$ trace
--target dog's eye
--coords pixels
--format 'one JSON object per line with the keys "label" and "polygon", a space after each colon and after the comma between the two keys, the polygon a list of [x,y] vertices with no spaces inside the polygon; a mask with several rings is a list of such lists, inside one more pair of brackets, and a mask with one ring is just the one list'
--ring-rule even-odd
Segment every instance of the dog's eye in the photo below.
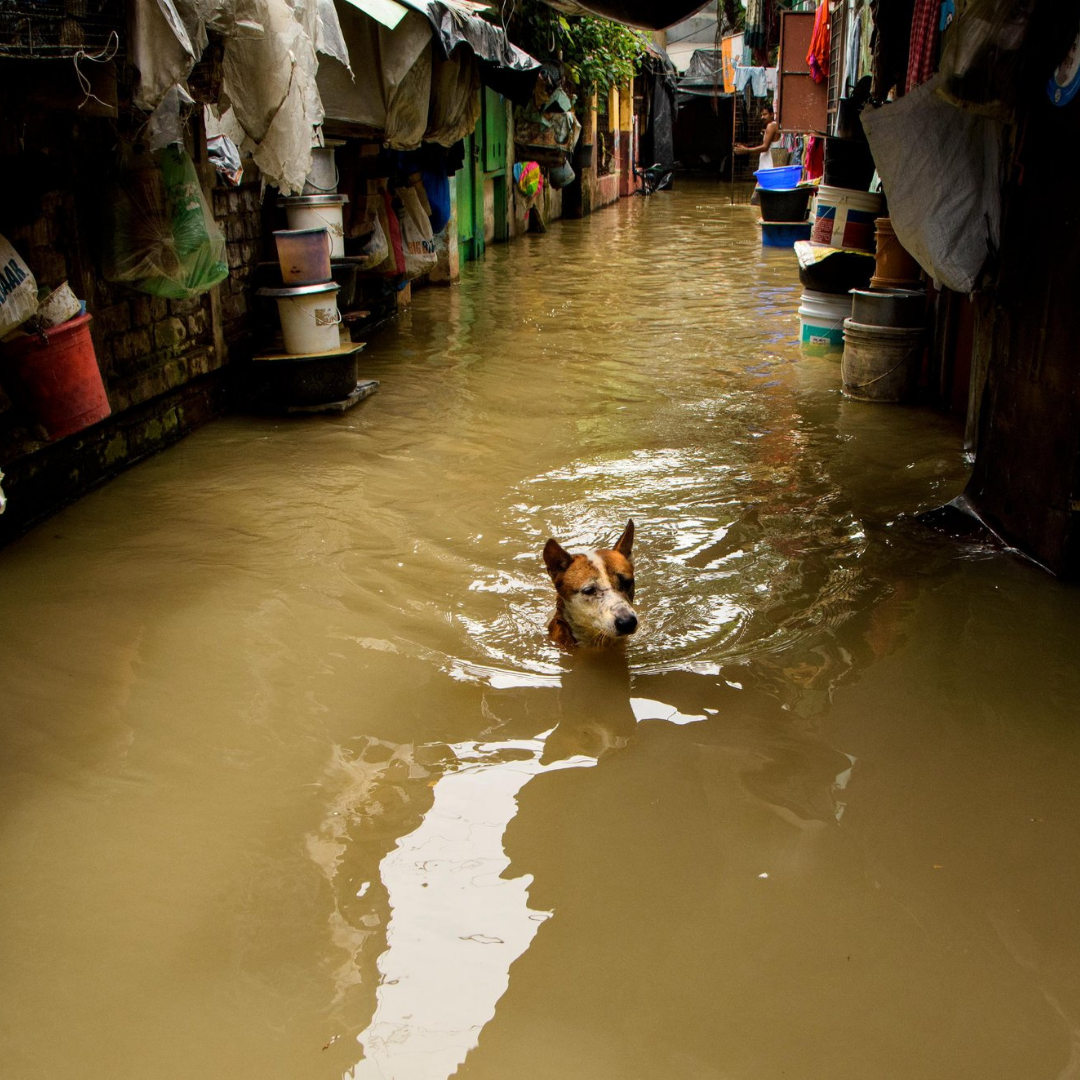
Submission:
{"label": "dog's eye", "polygon": [[597,592],[597,588],[595,584],[588,584],[580,590],[581,594],[588,596],[592,596]]}

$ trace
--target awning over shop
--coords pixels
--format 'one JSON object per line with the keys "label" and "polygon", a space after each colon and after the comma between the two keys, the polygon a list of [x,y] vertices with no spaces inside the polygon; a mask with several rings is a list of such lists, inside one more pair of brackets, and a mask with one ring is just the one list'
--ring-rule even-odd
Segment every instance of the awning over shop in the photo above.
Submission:
{"label": "awning over shop", "polygon": [[550,6],[566,14],[599,16],[629,25],[649,30],[661,30],[680,22],[708,5],[697,0],[600,0],[545,0]]}

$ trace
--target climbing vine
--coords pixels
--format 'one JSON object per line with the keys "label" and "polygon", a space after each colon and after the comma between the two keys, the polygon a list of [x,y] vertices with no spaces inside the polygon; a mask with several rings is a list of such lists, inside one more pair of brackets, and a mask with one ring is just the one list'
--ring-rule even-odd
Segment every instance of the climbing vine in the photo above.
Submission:
{"label": "climbing vine", "polygon": [[597,17],[564,15],[540,0],[518,0],[511,9],[504,11],[506,31],[511,41],[541,61],[561,63],[567,76],[584,92],[598,91],[602,95],[613,87],[626,83],[638,73],[646,45],[643,33],[619,23]]}

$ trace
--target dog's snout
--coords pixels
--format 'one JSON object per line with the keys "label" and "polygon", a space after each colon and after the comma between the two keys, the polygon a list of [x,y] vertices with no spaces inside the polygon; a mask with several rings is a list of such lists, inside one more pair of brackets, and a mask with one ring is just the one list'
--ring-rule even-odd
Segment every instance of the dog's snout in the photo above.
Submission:
{"label": "dog's snout", "polygon": [[631,612],[627,612],[618,616],[615,620],[615,626],[616,632],[620,635],[628,635],[634,633],[638,626],[638,618]]}

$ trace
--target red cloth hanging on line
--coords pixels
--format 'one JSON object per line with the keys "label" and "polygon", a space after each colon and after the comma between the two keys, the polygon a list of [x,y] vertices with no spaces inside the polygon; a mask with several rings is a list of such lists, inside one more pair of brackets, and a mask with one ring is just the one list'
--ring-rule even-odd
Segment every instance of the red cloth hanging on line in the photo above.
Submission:
{"label": "red cloth hanging on line", "polygon": [[806,58],[812,80],[816,83],[821,83],[829,74],[830,27],[829,8],[828,0],[821,0],[816,12],[809,49]]}
{"label": "red cloth hanging on line", "polygon": [[916,0],[913,15],[909,43],[909,62],[905,85],[905,92],[909,92],[917,86],[929,80],[936,70],[936,59],[939,28],[940,0]]}
{"label": "red cloth hanging on line", "polygon": [[823,176],[824,139],[816,136],[807,136],[803,163],[805,180],[812,181]]}

